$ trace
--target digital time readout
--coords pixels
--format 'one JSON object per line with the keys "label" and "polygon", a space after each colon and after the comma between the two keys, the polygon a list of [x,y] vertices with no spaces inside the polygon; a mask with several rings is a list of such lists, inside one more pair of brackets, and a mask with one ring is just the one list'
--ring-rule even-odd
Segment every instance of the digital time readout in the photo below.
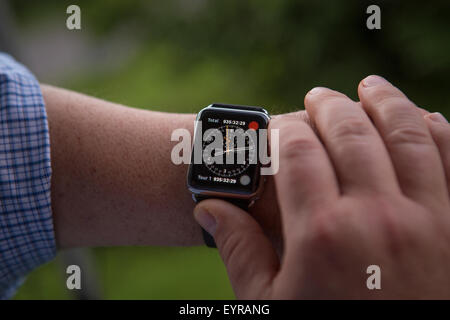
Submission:
{"label": "digital time readout", "polygon": [[197,178],[202,181],[210,181],[224,183],[231,184],[235,184],[237,183],[237,179],[231,178],[220,177],[214,176],[206,176],[198,175]]}
{"label": "digital time readout", "polygon": [[237,182],[237,180],[232,178],[216,177],[214,177],[213,180],[215,182],[219,182],[231,184],[236,184]]}
{"label": "digital time readout", "polygon": [[246,121],[237,120],[233,120],[225,119],[223,120],[223,124],[229,124],[233,125],[244,126],[246,125]]}

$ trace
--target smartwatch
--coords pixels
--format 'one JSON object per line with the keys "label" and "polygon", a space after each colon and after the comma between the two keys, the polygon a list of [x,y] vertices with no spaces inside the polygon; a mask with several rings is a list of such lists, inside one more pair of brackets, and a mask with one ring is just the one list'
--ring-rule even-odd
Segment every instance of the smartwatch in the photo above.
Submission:
{"label": "smartwatch", "polygon": [[[260,134],[262,129],[267,130],[270,119],[268,112],[260,107],[222,104],[211,104],[200,111],[197,116],[194,132],[194,140],[187,178],[187,185],[195,202],[199,202],[206,199],[215,198],[225,200],[246,210],[258,199],[263,189],[264,179],[261,174],[260,148],[264,145],[267,149],[267,134]],[[205,243],[208,247],[216,247],[214,240],[206,231],[202,229],[203,236]]]}

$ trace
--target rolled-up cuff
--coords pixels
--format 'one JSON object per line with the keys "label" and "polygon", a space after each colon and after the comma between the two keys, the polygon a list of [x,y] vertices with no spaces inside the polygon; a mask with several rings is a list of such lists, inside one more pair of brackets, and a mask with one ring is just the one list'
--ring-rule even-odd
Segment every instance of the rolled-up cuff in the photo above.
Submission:
{"label": "rolled-up cuff", "polygon": [[46,112],[42,95],[39,84],[32,74],[24,67],[16,62],[10,57],[0,53],[0,298],[4,299],[12,296],[15,289],[26,274],[55,256],[56,248],[51,208],[50,185],[51,176],[50,145],[49,133]]}

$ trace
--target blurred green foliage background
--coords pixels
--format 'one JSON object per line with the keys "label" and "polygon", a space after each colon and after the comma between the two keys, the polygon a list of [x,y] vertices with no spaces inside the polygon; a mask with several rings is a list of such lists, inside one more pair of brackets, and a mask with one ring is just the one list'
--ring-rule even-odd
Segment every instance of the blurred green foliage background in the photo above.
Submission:
{"label": "blurred green foliage background", "polygon": [[[121,50],[128,54],[118,63],[99,69],[67,63],[71,71],[55,79],[37,74],[40,80],[134,107],[171,112],[195,112],[212,101],[265,106],[272,114],[302,109],[304,94],[314,86],[326,86],[343,92],[352,98],[357,99],[356,89],[359,81],[371,73],[384,76],[405,92],[416,104],[433,111],[439,111],[450,119],[449,85],[450,63],[450,3],[446,1],[316,1],[284,0],[280,1],[232,0],[225,1],[189,0],[143,1],[136,0],[60,1],[42,0],[38,1],[15,0],[9,2],[20,34],[32,30],[36,35],[51,20],[68,41],[79,35],[88,36],[92,49],[118,32],[133,40],[129,51],[125,40]],[[137,299],[199,299],[225,299],[234,298],[224,268],[216,251],[203,248],[99,248],[92,251],[104,298]],[[61,260],[56,260],[34,272],[19,291],[17,299],[40,298],[72,298],[67,290]],[[69,4],[78,4],[82,11],[82,31],[70,31],[65,28],[66,9]],[[381,6],[381,30],[367,30],[366,25],[366,9],[371,3]],[[107,51],[95,56],[99,64],[115,52]],[[40,61],[50,63],[61,53],[56,50]],[[17,41],[23,49],[29,45],[20,37]]]}

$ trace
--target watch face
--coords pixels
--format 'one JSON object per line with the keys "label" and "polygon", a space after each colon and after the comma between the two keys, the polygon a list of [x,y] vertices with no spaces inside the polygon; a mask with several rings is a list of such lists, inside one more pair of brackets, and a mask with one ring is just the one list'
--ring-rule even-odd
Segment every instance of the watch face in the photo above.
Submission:
{"label": "watch face", "polygon": [[[206,158],[207,162],[205,164],[212,174],[222,177],[227,178],[235,177],[246,171],[250,165],[250,159],[256,156],[257,145],[254,137],[245,134],[242,127],[235,125],[227,124],[217,128],[218,132],[223,140],[221,148],[217,149],[211,149],[211,156]],[[208,146],[209,146],[214,142],[215,134],[211,131],[204,134],[204,140],[202,144],[202,150],[206,151]],[[243,144],[240,146],[237,145],[237,135],[233,142],[231,136],[233,136],[240,132],[243,136]],[[212,162],[212,157],[222,157],[222,163],[218,163]],[[234,160],[227,163],[226,159],[227,155]],[[238,161],[239,152],[241,155],[241,161]]]}
{"label": "watch face", "polygon": [[267,129],[268,121],[268,116],[261,112],[246,110],[209,107],[201,111],[197,120],[197,125],[195,137],[195,145],[201,149],[201,156],[196,163],[194,158],[195,146],[193,151],[188,178],[188,182],[191,188],[202,191],[210,191],[246,195],[250,195],[256,192],[259,185],[260,173],[260,167],[258,150],[259,146],[259,129]]}

